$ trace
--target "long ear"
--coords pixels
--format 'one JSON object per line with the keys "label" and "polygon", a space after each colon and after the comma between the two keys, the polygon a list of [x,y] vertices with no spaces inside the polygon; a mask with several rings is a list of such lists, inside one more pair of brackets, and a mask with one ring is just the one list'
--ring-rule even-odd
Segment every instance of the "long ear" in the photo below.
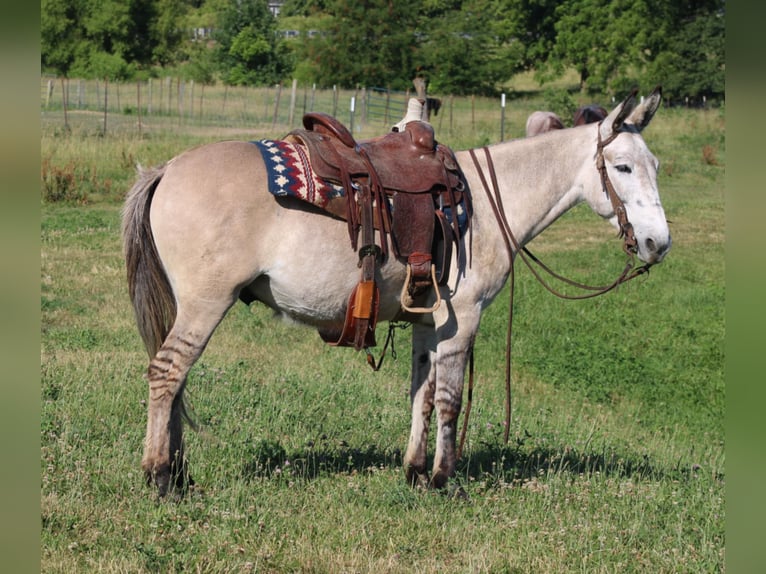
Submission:
{"label": "long ear", "polygon": [[637,88],[631,91],[624,101],[611,111],[607,117],[601,122],[600,127],[601,138],[603,142],[619,131],[626,120],[631,114],[636,106],[636,95],[638,91]]}
{"label": "long ear", "polygon": [[634,110],[629,117],[627,121],[633,123],[639,132],[640,132],[647,126],[662,102],[662,90],[661,86],[657,86],[651,94],[638,106]]}

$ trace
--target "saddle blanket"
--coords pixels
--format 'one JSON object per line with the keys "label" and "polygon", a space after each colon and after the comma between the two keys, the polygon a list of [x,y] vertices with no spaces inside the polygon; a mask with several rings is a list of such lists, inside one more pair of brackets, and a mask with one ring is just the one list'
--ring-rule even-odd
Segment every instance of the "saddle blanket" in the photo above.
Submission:
{"label": "saddle blanket", "polygon": [[267,173],[269,192],[276,196],[288,196],[297,198],[322,208],[332,199],[345,196],[345,192],[342,186],[338,186],[317,177],[310,165],[309,157],[303,146],[284,141],[263,139],[250,142],[259,148],[267,168]]}

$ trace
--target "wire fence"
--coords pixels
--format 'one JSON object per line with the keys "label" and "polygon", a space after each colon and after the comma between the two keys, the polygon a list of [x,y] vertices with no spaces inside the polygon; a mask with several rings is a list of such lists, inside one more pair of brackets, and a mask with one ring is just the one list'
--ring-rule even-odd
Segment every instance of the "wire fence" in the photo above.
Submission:
{"label": "wire fence", "polygon": [[[394,91],[380,87],[361,87],[355,90],[319,89],[314,85],[300,85],[294,80],[291,84],[262,87],[207,85],[180,78],[169,77],[135,81],[131,83],[41,76],[41,113],[63,114],[64,129],[69,129],[70,115],[82,112],[94,128],[104,135],[110,131],[116,118],[131,117],[130,127],[140,135],[154,119],[173,120],[177,125],[264,129],[275,131],[292,129],[301,125],[303,115],[308,112],[325,112],[346,123],[354,135],[384,132],[402,118],[407,109],[407,103],[414,91]],[[504,102],[471,96],[461,97],[445,96],[443,100],[439,119],[430,118],[437,128],[452,131],[455,117],[459,114],[461,125],[474,129],[499,129],[500,139],[504,139],[505,110]]]}

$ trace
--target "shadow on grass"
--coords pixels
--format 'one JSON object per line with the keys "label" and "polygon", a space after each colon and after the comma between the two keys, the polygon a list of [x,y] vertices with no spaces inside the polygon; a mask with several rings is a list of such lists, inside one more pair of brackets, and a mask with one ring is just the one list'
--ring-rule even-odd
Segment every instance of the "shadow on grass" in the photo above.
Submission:
{"label": "shadow on grass", "polygon": [[[457,465],[456,474],[459,480],[480,480],[499,483],[524,482],[535,478],[555,476],[601,475],[625,478],[659,480],[679,480],[693,478],[701,469],[696,465],[680,460],[673,466],[655,464],[647,455],[611,451],[581,450],[564,445],[549,448],[529,447],[523,444],[509,445],[484,443],[465,453]],[[288,453],[277,441],[262,441],[249,451],[242,469],[244,478],[262,478],[287,477],[310,480],[327,474],[360,473],[386,469],[401,469],[403,462],[400,449],[382,450],[374,445],[355,447],[342,442],[338,444],[308,444],[306,448]]]}

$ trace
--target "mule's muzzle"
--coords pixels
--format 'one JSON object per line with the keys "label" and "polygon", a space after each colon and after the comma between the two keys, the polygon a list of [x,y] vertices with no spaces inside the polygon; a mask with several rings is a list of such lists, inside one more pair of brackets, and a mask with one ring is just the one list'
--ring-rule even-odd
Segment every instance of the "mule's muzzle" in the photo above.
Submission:
{"label": "mule's muzzle", "polygon": [[644,240],[642,245],[643,249],[639,249],[638,257],[646,263],[654,265],[662,261],[671,248],[672,242],[670,235],[668,235],[667,238],[657,239],[649,237]]}

